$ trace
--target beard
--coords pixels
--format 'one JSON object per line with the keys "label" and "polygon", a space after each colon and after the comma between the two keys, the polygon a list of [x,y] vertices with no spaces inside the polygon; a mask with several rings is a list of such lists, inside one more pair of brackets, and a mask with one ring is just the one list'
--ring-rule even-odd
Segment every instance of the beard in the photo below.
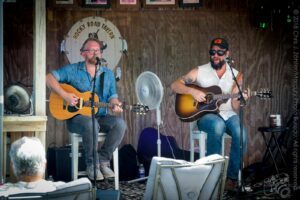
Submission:
{"label": "beard", "polygon": [[221,69],[224,64],[226,63],[225,60],[220,61],[219,63],[214,63],[213,59],[211,57],[210,62],[213,69],[217,70]]}
{"label": "beard", "polygon": [[91,57],[93,58],[87,58],[87,62],[90,64],[95,65],[97,62],[96,57]]}

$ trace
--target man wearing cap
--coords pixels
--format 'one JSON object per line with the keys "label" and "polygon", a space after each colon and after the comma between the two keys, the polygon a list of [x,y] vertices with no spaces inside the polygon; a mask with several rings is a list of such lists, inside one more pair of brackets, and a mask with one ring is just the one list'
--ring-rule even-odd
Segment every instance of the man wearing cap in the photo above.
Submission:
{"label": "man wearing cap", "polygon": [[[102,52],[105,47],[102,42],[95,38],[88,38],[83,44],[80,50],[80,54],[84,59],[84,61],[67,65],[49,73],[46,78],[47,86],[59,95],[66,101],[68,105],[74,106],[78,104],[79,97],[72,93],[66,92],[60,85],[60,83],[65,83],[70,85],[82,93],[87,91],[91,92],[94,84],[94,76],[95,78],[95,92],[101,102],[108,103],[116,106],[111,107],[111,112],[118,113],[122,112],[121,103],[118,99],[115,80],[113,72],[110,69],[103,66],[97,67],[97,59],[102,59]],[[77,115],[67,120],[67,127],[70,132],[75,133],[79,133],[83,139],[83,145],[85,152],[85,156],[88,176],[90,179],[94,179],[94,169],[93,165],[94,161],[93,152],[94,148],[98,150],[96,158],[96,180],[101,180],[105,178],[109,178],[114,177],[114,173],[110,168],[109,164],[113,153],[116,148],[121,142],[125,133],[127,126],[125,122],[121,117],[108,114],[106,108],[100,108],[96,114],[95,127],[95,131],[93,131],[92,118],[91,116]],[[93,149],[93,133],[95,133],[96,139],[100,130],[107,133],[104,144],[98,149],[98,141],[96,145]]]}
{"label": "man wearing cap", "polygon": [[[225,132],[232,137],[232,141],[228,168],[226,188],[230,190],[236,189],[240,164],[240,121],[238,114],[237,116],[240,104],[238,98],[233,98],[220,105],[218,113],[208,113],[199,118],[197,122],[198,129],[207,133],[207,155],[216,154],[221,154],[222,138]],[[210,62],[206,64],[196,67],[183,76],[172,83],[171,87],[173,91],[179,94],[188,94],[193,96],[193,98],[199,102],[204,102],[206,99],[206,94],[205,92],[195,88],[189,87],[185,84],[195,84],[204,88],[212,86],[219,86],[224,94],[237,93],[238,89],[233,79],[233,76],[230,67],[225,59],[229,56],[229,46],[227,41],[223,38],[216,38],[212,40],[209,52]],[[233,73],[237,78],[239,85],[242,85],[242,74],[233,68]],[[246,133],[244,129],[243,133],[244,153],[246,149]],[[247,99],[247,95],[245,94],[245,99]]]}

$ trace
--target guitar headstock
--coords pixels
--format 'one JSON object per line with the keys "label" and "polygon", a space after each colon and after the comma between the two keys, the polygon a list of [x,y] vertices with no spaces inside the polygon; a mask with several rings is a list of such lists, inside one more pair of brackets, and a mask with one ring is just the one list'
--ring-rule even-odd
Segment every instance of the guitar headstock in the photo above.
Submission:
{"label": "guitar headstock", "polygon": [[255,92],[255,96],[256,96],[263,99],[271,98],[273,97],[272,92],[270,89],[266,88],[262,88],[260,89]]}
{"label": "guitar headstock", "polygon": [[149,111],[149,107],[145,105],[139,104],[139,103],[137,104],[133,104],[131,107],[131,111],[136,112],[138,114],[144,114],[144,115]]}

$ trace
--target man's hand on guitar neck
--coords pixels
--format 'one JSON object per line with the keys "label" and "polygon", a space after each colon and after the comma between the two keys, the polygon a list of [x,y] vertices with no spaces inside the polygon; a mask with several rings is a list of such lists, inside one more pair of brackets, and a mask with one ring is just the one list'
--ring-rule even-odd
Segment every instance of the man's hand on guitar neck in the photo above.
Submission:
{"label": "man's hand on guitar neck", "polygon": [[122,103],[117,99],[111,99],[110,102],[113,106],[111,108],[112,112],[116,113],[120,113],[123,112],[122,105]]}

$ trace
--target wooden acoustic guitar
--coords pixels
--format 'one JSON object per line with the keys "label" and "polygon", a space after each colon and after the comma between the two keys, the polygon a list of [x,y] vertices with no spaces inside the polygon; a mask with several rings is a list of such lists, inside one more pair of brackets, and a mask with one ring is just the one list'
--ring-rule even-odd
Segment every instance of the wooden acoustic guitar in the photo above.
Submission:
{"label": "wooden acoustic guitar", "polygon": [[[73,117],[74,116],[79,114],[87,116],[91,116],[91,100],[92,93],[90,92],[86,92],[82,93],[77,90],[73,87],[67,84],[60,84],[60,85],[66,92],[73,93],[80,98],[77,104],[78,105],[73,106],[69,105],[63,98],[56,93],[55,92],[51,92],[49,101],[49,106],[50,112],[54,118],[55,118],[59,120],[65,120]],[[148,106],[141,105],[139,104],[127,105],[123,104],[122,107],[125,110],[132,110],[130,111],[135,112],[138,114],[146,114],[149,110]],[[99,102],[99,98],[95,93],[94,99],[95,99],[94,103],[95,111],[96,114],[100,107],[107,108],[111,108],[115,105],[109,103]]]}
{"label": "wooden acoustic guitar", "polygon": [[[187,86],[197,89],[206,93],[206,101],[202,102],[199,102],[192,97],[194,96],[187,94],[176,94],[175,107],[175,111],[180,120],[185,122],[189,122],[194,121],[198,119],[202,116],[207,113],[218,113],[218,109],[221,104],[226,102],[230,98],[239,98],[239,93],[231,94],[222,94],[222,89],[218,86],[214,86],[203,88],[193,84],[187,84]],[[248,90],[248,96],[257,96],[261,98],[271,98],[272,96],[270,89],[261,89],[258,91],[252,91]]]}

